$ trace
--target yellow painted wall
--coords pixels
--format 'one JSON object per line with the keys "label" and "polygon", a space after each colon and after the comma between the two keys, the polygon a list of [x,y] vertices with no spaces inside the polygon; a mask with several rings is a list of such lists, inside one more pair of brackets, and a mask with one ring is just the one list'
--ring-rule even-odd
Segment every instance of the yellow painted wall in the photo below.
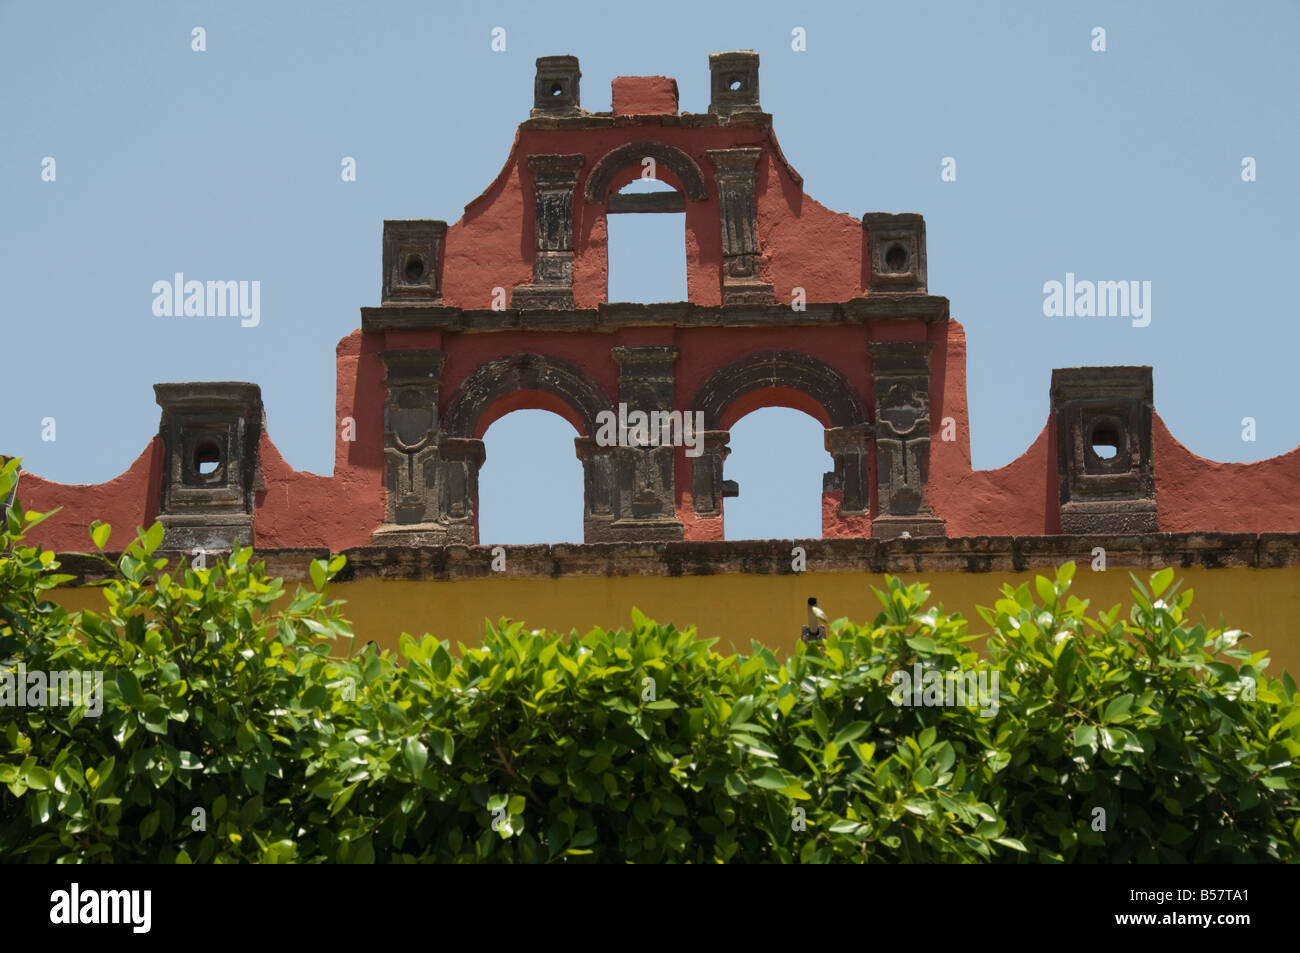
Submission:
{"label": "yellow painted wall", "polygon": [[[710,576],[509,578],[501,576],[451,581],[366,580],[333,585],[332,595],[349,601],[345,613],[352,622],[360,645],[373,638],[380,647],[395,649],[402,630],[472,644],[481,635],[484,617],[522,620],[531,628],[585,632],[594,625],[613,628],[629,625],[632,605],[657,621],[696,625],[703,636],[719,638],[718,649],[748,653],[751,637],[784,652],[793,649],[804,621],[807,596],[815,595],[832,620],[843,615],[862,623],[875,617],[881,607],[869,587],[884,587],[883,577],[857,573],[807,573],[796,575],[719,574]],[[1253,651],[1266,647],[1274,660],[1268,672],[1278,678],[1284,668],[1300,679],[1300,568],[1275,569],[1185,569],[1177,575],[1196,592],[1192,612],[1212,625],[1222,616],[1228,625],[1254,634],[1245,647]],[[1031,582],[1036,572],[1017,574],[928,573],[902,576],[907,581],[925,580],[930,585],[932,599],[972,620],[971,632],[987,631],[974,606],[993,605],[1002,582]],[[1118,602],[1131,605],[1129,571],[1117,567],[1095,574],[1081,563],[1071,592],[1092,601],[1092,610],[1106,609]],[[53,597],[67,608],[102,607],[102,595],[95,589],[62,589]]]}

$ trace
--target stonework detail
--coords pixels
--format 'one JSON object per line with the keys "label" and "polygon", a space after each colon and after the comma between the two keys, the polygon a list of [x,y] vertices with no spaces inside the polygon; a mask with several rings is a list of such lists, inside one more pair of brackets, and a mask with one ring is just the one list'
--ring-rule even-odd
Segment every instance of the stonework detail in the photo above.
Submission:
{"label": "stonework detail", "polygon": [[578,57],[569,55],[539,57],[536,61],[536,68],[534,92],[534,105],[530,115],[534,117],[544,116],[559,117],[580,115],[580,80],[581,76]]}
{"label": "stonework detail", "polygon": [[447,227],[446,221],[426,220],[384,221],[382,299],[384,303],[416,302],[435,305],[441,303],[441,283],[442,249]]}
{"label": "stonework detail", "polygon": [[1153,405],[1152,369],[1148,367],[1090,367],[1053,370],[1050,398],[1056,423],[1061,533],[1153,533],[1158,531],[1151,434]]}
{"label": "stonework detail", "polygon": [[723,510],[723,502],[725,498],[738,496],[739,490],[736,482],[723,479],[725,458],[730,454],[729,441],[729,431],[704,431],[702,453],[691,464],[692,492],[693,508],[696,514],[703,517],[721,517]]}
{"label": "stonework detail", "polygon": [[703,412],[706,430],[720,430],[726,410],[737,400],[752,391],[772,388],[782,388],[799,391],[819,403],[833,427],[852,427],[869,421],[865,404],[858,392],[840,372],[820,360],[794,351],[768,350],[750,354],[721,368],[697,391],[690,404],[691,408]]}
{"label": "stonework detail", "polygon": [[398,535],[415,544],[430,544],[445,541],[445,529],[439,521],[439,510],[436,492],[439,426],[438,403],[441,374],[446,355],[441,351],[410,349],[382,351],[380,355],[385,365],[387,398],[384,409],[384,448],[387,496],[385,524],[375,534],[377,539]]}
{"label": "stonework detail", "polygon": [[264,425],[260,389],[256,384],[237,382],[213,382],[205,383],[155,383],[156,402],[162,407],[160,434],[164,450],[163,478],[160,490],[158,518],[165,528],[164,548],[188,551],[197,548],[211,551],[228,550],[235,541],[244,546],[253,545],[255,492],[261,488],[258,448]]}
{"label": "stonework detail", "polygon": [[710,54],[711,94],[709,113],[724,118],[761,113],[759,94],[759,55],[752,51],[733,51]]}
{"label": "stonework detail", "polygon": [[924,218],[918,214],[867,213],[863,217],[863,226],[867,233],[869,249],[870,273],[869,286],[873,289],[894,292],[927,292],[927,274],[925,228]]}
{"label": "stonework detail", "polygon": [[448,542],[477,543],[478,486],[479,471],[485,460],[485,449],[482,439],[443,436],[439,444],[437,462],[437,492],[438,518],[445,530]]}
{"label": "stonework detail", "polygon": [[839,492],[842,498],[839,508],[840,515],[859,515],[868,512],[870,503],[869,462],[872,428],[867,423],[853,426],[830,428],[825,431],[825,448],[831,455],[834,462],[834,468],[824,481],[824,489],[833,489]]}
{"label": "stonework detail", "polygon": [[715,179],[719,197],[723,263],[723,304],[727,305],[775,303],[772,285],[762,282],[759,273],[760,251],[757,231],[755,193],[755,172],[761,149],[741,149],[710,150],[706,153],[717,171]]}
{"label": "stonework detail", "polygon": [[580,368],[559,358],[539,353],[519,353],[501,357],[483,364],[476,368],[454,392],[447,403],[444,416],[444,429],[449,436],[474,437],[479,433],[480,418],[496,401],[519,391],[540,391],[557,397],[569,407],[580,421],[583,435],[595,436],[598,413],[611,408],[612,401],[602,387]]}
{"label": "stonework detail", "polygon": [[532,285],[515,287],[512,306],[522,309],[573,309],[573,223],[574,195],[578,173],[584,162],[583,154],[529,155],[528,164],[533,171],[535,198],[534,228],[535,242],[534,276]]}
{"label": "stonework detail", "polygon": [[[615,454],[615,508],[609,531],[612,538],[631,540],[678,540],[683,538],[683,526],[675,514],[674,446],[637,446],[631,427],[619,435],[619,445]],[[674,366],[678,353],[677,348],[661,346],[613,347],[610,354],[620,366],[619,402],[626,405],[628,413],[639,411],[649,414],[655,411],[671,412],[674,404]]]}
{"label": "stonework detail", "polygon": [[653,141],[639,141],[614,148],[599,159],[588,174],[584,187],[584,199],[590,203],[602,203],[607,200],[614,176],[630,165],[640,167],[644,159],[649,158],[675,174],[681,183],[685,196],[692,201],[704,201],[708,196],[708,190],[702,170],[690,155],[673,146]]}
{"label": "stonework detail", "polygon": [[872,522],[872,536],[944,536],[944,523],[930,512],[926,497],[930,444],[929,372],[928,357],[931,346],[928,342],[878,342],[867,345],[872,358],[876,404],[876,469],[878,512]]}

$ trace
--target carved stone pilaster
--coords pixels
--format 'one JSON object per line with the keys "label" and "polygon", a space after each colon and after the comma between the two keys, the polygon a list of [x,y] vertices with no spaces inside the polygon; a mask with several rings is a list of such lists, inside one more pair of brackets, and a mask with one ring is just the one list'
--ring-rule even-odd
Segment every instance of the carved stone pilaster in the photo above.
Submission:
{"label": "carved stone pilaster", "polygon": [[230,549],[235,541],[246,547],[254,542],[254,494],[262,488],[258,449],[263,426],[263,409],[257,384],[233,382],[155,383],[156,400],[162,409],[160,432],[164,448],[163,480],[160,490],[158,518],[165,528],[164,548],[188,551],[197,548],[213,551]]}
{"label": "carved stone pilaster", "polygon": [[572,288],[573,276],[573,221],[574,195],[578,173],[584,162],[583,154],[528,155],[528,163],[534,174],[535,200],[535,251],[533,284],[514,288],[512,304],[516,309],[572,309],[574,305]]}
{"label": "carved stone pilaster", "polygon": [[609,529],[614,520],[617,506],[617,447],[599,445],[594,437],[579,437],[574,439],[576,453],[583,466],[584,476],[584,542],[609,542],[618,537]]}
{"label": "carved stone pilaster", "polygon": [[738,487],[734,481],[723,480],[725,458],[730,454],[729,441],[729,431],[705,431],[702,436],[702,454],[692,460],[692,489],[693,507],[696,514],[703,517],[718,517],[722,516],[723,498],[738,496]]}
{"label": "carved stone pilaster", "polygon": [[445,542],[445,528],[440,524],[436,492],[439,424],[437,411],[440,380],[445,354],[437,350],[406,349],[382,351],[379,355],[385,363],[387,396],[384,412],[384,452],[386,468],[387,504],[385,523],[375,533],[376,542],[433,545]]}
{"label": "carved stone pilaster", "polygon": [[869,508],[870,497],[869,476],[869,447],[872,431],[868,423],[846,427],[828,428],[825,432],[825,448],[831,455],[834,462],[834,469],[824,481],[824,488],[832,488],[840,491],[842,497],[838,512],[842,515],[855,515],[865,513]]}
{"label": "carved stone pilaster", "polygon": [[485,459],[484,441],[474,438],[444,436],[439,442],[437,458],[437,501],[439,522],[445,527],[447,541],[474,545],[477,541],[478,480],[480,469]]}
{"label": "carved stone pilaster", "polygon": [[723,264],[723,304],[775,304],[774,287],[761,281],[759,274],[760,251],[757,234],[755,186],[755,169],[762,150],[755,148],[708,150],[707,155],[717,170],[715,178],[719,196]]}
{"label": "carved stone pilaster", "polygon": [[[618,451],[615,455],[615,519],[609,528],[619,539],[642,540],[674,540],[683,538],[684,530],[675,513],[674,446],[662,444],[676,436],[683,436],[687,422],[680,411],[678,434],[664,433],[655,423],[671,419],[674,397],[674,365],[678,352],[675,347],[661,346],[616,347],[610,352],[620,367],[619,400],[626,408],[626,417],[619,408]],[[649,419],[643,430],[634,424],[643,413]]]}
{"label": "carved stone pilaster", "polygon": [[933,516],[926,501],[930,442],[929,374],[928,357],[931,346],[928,342],[878,342],[867,345],[872,358],[876,401],[876,459],[878,514],[872,522],[872,535],[880,537],[911,536],[941,536],[945,534],[944,521]]}
{"label": "carved stone pilaster", "polygon": [[1151,367],[1090,367],[1053,370],[1050,399],[1056,421],[1061,533],[1085,533],[1137,534],[1158,532],[1152,448],[1153,389]]}

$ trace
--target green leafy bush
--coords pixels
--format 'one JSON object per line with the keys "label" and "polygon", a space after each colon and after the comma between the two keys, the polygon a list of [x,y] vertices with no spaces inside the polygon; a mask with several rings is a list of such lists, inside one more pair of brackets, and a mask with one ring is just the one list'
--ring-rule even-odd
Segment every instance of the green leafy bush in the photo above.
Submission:
{"label": "green leafy bush", "polygon": [[[105,585],[106,612],[65,613],[41,596],[60,580],[57,560],[21,540],[33,517],[13,508],[0,552],[0,669],[103,671],[102,713],[89,715],[86,706],[0,707],[0,858],[8,861],[317,862],[933,862],[1288,861],[1300,854],[1300,710],[1292,678],[1267,679],[1265,655],[1236,647],[1241,634],[1195,625],[1168,569],[1135,586],[1133,609],[1092,614],[1068,591],[1073,565],[1031,587],[1008,588],[984,616],[989,634],[970,635],[965,620],[927,605],[927,589],[889,578],[881,613],[870,626],[838,620],[825,640],[782,661],[756,642],[750,657],[721,656],[692,630],[657,624],[633,610],[632,629],[563,636],[502,622],[471,648],[402,636],[400,659],[369,647],[346,658],[330,657],[331,647],[352,633],[327,588],[343,557],[311,565],[313,588],[289,593],[242,549],[205,570],[157,557],[161,528],[139,533]],[[956,704],[898,704],[934,700],[929,671],[998,677],[996,695]],[[904,675],[922,677],[914,697],[899,687]],[[108,527],[91,532],[99,549],[108,545]]]}

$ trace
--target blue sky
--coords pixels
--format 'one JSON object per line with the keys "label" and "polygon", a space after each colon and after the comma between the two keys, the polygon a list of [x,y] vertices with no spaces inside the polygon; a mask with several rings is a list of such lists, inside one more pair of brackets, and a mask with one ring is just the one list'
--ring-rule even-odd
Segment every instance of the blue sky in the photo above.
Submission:
{"label": "blue sky", "polygon": [[[531,101],[535,57],[563,52],[581,57],[583,107],[608,110],[612,76],[662,73],[677,78],[685,112],[708,107],[708,52],[749,47],[761,53],[761,100],[809,194],[838,212],[917,211],[927,218],[929,283],[968,330],[972,441],[976,467],[1000,467],[1025,450],[1046,420],[1051,368],[1084,364],[1153,364],[1157,410],[1192,451],[1220,460],[1260,460],[1300,445],[1293,395],[1297,310],[1290,287],[1300,249],[1299,4],[1294,2],[1102,3],[884,3],[610,4],[220,2],[43,5],[0,1],[0,290],[6,394],[0,421],[0,450],[24,456],[26,469],[63,482],[101,482],[124,470],[158,429],[152,382],[244,379],[261,384],[271,435],[293,466],[327,474],[333,467],[335,343],[360,324],[359,307],[378,304],[381,230],[384,218],[457,218],[498,172]],[[482,504],[484,542],[580,539],[580,473],[568,424],[542,412],[516,412],[489,429]],[[816,536],[821,473],[829,467],[818,425],[800,413],[769,409],[735,426],[728,469],[743,493],[728,505],[728,536]],[[155,318],[151,285],[179,270],[198,278],[260,280],[262,320]],[[1151,281],[1151,324],[1139,329],[1123,318],[1045,318],[1042,285],[1070,272],[1082,279]],[[646,261],[680,243],[680,224],[669,218],[632,241]],[[341,157],[356,157],[357,182],[340,181]],[[956,158],[957,181],[939,181],[943,157]],[[506,28],[506,52],[491,51],[491,30]],[[41,181],[43,157],[55,157],[57,181]],[[1241,181],[1245,156],[1256,159],[1257,182]],[[1256,441],[1241,440],[1244,416],[1257,419]],[[193,27],[206,29],[206,52],[191,50]],[[1106,53],[1090,49],[1096,26],[1106,29]],[[791,50],[793,28],[806,30],[807,51]],[[45,417],[56,419],[55,441],[41,440]],[[530,507],[544,493],[555,505]]]}

